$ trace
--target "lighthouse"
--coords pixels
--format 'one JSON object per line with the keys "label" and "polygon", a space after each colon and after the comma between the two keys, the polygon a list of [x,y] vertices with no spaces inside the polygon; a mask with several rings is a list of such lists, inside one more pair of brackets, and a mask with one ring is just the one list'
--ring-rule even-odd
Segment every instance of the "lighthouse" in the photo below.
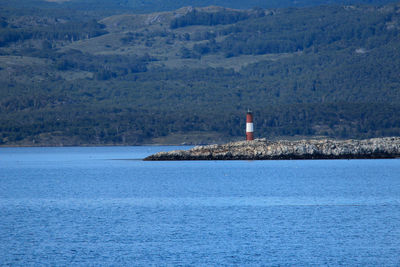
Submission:
{"label": "lighthouse", "polygon": [[249,110],[247,111],[246,120],[246,140],[249,141],[254,140],[253,131],[254,131],[253,122],[253,115],[251,111]]}

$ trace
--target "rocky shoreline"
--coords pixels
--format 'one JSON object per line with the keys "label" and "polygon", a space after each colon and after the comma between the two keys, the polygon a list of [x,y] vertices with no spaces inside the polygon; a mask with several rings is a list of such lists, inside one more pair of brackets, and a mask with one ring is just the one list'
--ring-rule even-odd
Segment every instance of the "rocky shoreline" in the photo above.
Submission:
{"label": "rocky shoreline", "polygon": [[277,160],[300,159],[366,159],[389,158],[396,158],[400,157],[400,137],[388,137],[386,138],[377,138],[361,140],[337,140],[325,139],[321,140],[277,141],[270,141],[266,139],[257,139],[253,141],[242,141],[229,143],[221,145],[217,145],[197,146],[189,150],[178,150],[167,152],[160,152],[145,158],[144,161],[164,161],[187,160]]}

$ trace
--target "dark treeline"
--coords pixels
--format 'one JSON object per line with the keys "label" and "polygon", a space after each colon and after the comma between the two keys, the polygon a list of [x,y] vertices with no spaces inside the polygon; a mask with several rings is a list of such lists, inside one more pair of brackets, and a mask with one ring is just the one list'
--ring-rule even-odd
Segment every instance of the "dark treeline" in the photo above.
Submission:
{"label": "dark treeline", "polygon": [[222,24],[230,24],[235,23],[239,21],[249,19],[250,15],[244,12],[232,11],[208,12],[204,12],[198,11],[194,9],[194,10],[190,12],[171,21],[170,27],[173,29],[183,27],[194,25],[205,25],[210,26]]}
{"label": "dark treeline", "polygon": [[[320,8],[297,10],[287,9],[273,15],[258,18],[238,23],[219,31],[217,35],[228,36],[221,41],[216,41],[212,36],[208,42],[195,45],[193,49],[195,52],[194,56],[216,53],[223,53],[228,57],[243,55],[255,55],[275,53],[289,53],[311,49],[315,52],[319,49],[338,49],[350,46],[362,46],[369,50],[398,39],[399,34],[397,30],[387,31],[387,24],[394,19],[398,19],[398,15],[388,14],[384,16],[378,12],[365,12],[365,9],[347,11],[342,7],[333,7],[328,9]],[[325,13],[322,20],[321,13]]]}
{"label": "dark treeline", "polygon": [[64,53],[57,53],[52,58],[57,69],[61,71],[72,70],[81,70],[95,73],[95,78],[101,80],[106,80],[117,77],[122,77],[130,73],[143,72],[147,71],[147,62],[151,60],[150,56],[127,56],[123,57],[115,55],[96,55],[96,56],[82,52],[78,50],[69,50]]}
{"label": "dark treeline", "polygon": [[[227,140],[231,137],[243,136],[245,126],[243,116],[244,112],[214,113],[220,110],[215,108],[212,112],[200,108],[190,109],[172,109],[164,110],[136,108],[113,108],[108,106],[98,107],[98,106],[74,105],[65,106],[61,109],[56,109],[36,111],[24,111],[1,120],[1,135],[3,142],[10,144],[25,140],[28,145],[34,142],[40,143],[44,133],[50,133],[52,137],[58,135],[70,138],[65,144],[139,144],[147,141],[153,137],[162,137],[171,133],[196,131],[211,132],[220,132],[227,136]],[[255,110],[255,125],[256,137],[294,136],[298,135],[305,136],[322,135],[340,138],[363,138],[381,136],[392,136],[399,135],[400,129],[400,106],[369,104],[345,103],[347,104],[334,104],[318,105],[320,104],[274,106],[268,109]],[[191,116],[184,115],[189,112]]]}
{"label": "dark treeline", "polygon": [[11,27],[7,27],[7,23],[0,23],[0,47],[6,45],[9,43],[27,40],[30,39],[49,40],[50,41],[58,40],[75,41],[82,39],[92,38],[107,33],[104,29],[104,25],[100,24],[96,20],[92,20],[87,22],[72,22],[72,21],[63,23],[61,22],[57,23],[57,22],[50,26],[39,26],[27,29]]}

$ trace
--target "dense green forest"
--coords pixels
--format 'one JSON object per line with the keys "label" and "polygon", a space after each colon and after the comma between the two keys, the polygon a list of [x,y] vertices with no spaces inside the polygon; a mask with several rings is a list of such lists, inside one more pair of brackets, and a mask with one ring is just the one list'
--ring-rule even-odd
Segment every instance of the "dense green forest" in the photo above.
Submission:
{"label": "dense green forest", "polygon": [[[316,1],[303,1],[304,7],[276,8],[254,8],[243,10],[226,9],[221,7],[187,8],[160,13],[138,14],[133,11],[123,12],[117,8],[101,9],[75,8],[76,1],[44,4],[37,8],[38,1],[25,1],[31,5],[21,6],[6,4],[0,1],[0,145],[71,145],[94,144],[199,143],[220,142],[244,138],[245,112],[249,108],[254,111],[256,136],[271,138],[299,138],[321,136],[336,138],[361,138],[400,135],[400,5],[396,3],[380,5],[389,1],[375,2],[371,5],[313,5]],[[111,5],[109,1],[99,1],[99,6]],[[133,1],[124,1],[125,5],[132,5]]]}

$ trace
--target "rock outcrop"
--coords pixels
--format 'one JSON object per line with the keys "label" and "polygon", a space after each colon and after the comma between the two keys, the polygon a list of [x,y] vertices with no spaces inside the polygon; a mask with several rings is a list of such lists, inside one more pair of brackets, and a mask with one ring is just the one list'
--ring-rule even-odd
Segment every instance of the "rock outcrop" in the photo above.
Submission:
{"label": "rock outcrop", "polygon": [[167,152],[160,152],[143,159],[148,161],[173,160],[257,160],[302,159],[358,159],[381,158],[393,158],[400,157],[400,137],[390,137],[386,138],[377,138],[361,140],[329,140],[331,139],[317,140],[281,141],[269,141],[266,139],[257,139],[253,141],[242,141],[219,145],[197,146],[189,150],[179,150]]}

